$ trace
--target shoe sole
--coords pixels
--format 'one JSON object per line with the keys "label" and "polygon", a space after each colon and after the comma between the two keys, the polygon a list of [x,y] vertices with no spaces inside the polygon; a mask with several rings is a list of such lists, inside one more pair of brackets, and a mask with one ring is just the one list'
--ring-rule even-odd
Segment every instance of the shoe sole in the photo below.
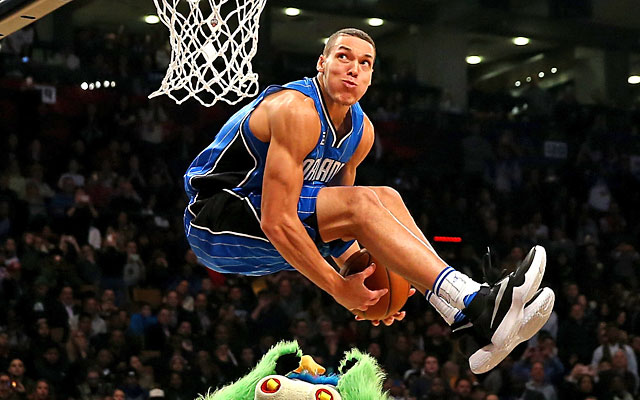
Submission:
{"label": "shoe sole", "polygon": [[544,248],[540,246],[535,246],[527,257],[533,256],[530,263],[522,263],[520,267],[516,270],[516,277],[521,274],[521,268],[528,264],[528,269],[524,272],[524,281],[518,286],[513,287],[511,305],[500,324],[492,336],[491,343],[500,348],[513,348],[518,344],[517,340],[519,329],[521,325],[525,306],[537,292],[545,272],[546,264],[546,252]]}
{"label": "shoe sole", "polygon": [[524,309],[522,322],[518,331],[514,338],[509,342],[508,346],[498,346],[491,344],[485,346],[475,352],[469,359],[470,370],[475,374],[482,374],[491,370],[507,357],[516,346],[534,336],[544,325],[548,320],[552,312],[555,300],[555,294],[550,288],[543,288],[534,293],[534,299]]}

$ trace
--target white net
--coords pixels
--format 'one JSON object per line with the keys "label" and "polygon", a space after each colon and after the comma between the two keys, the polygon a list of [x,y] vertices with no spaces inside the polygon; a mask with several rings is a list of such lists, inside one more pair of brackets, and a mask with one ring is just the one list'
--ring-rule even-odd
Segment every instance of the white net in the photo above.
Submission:
{"label": "white net", "polygon": [[260,15],[267,0],[154,0],[160,20],[169,28],[172,52],[169,66],[160,88],[149,96],[149,98],[165,94],[180,104],[192,97],[205,106],[210,106],[221,100],[233,105],[247,97],[255,96],[258,91],[258,75],[253,72],[251,62],[257,50]]}

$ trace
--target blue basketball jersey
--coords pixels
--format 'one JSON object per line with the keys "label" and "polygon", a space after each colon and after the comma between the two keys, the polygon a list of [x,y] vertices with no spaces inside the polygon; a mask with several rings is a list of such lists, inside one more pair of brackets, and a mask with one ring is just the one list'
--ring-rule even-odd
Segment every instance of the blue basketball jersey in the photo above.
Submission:
{"label": "blue basketball jersey", "polygon": [[[260,142],[249,129],[249,117],[266,96],[284,90],[296,90],[313,99],[322,126],[316,146],[306,157],[303,163],[303,186],[298,205],[298,214],[313,240],[318,233],[303,221],[314,213],[317,193],[337,175],[353,155],[361,140],[364,126],[364,114],[358,102],[350,107],[351,131],[339,138],[329,116],[316,78],[307,78],[280,86],[273,85],[266,88],[259,96],[229,119],[216,136],[213,142],[198,155],[188,169],[184,177],[185,189],[190,199],[185,215],[185,229],[190,242],[194,248],[190,235],[194,234],[202,238],[205,233],[190,231],[195,228],[206,231],[207,239],[197,239],[211,247],[211,251],[196,251],[200,259],[209,267],[222,272],[234,272],[255,275],[291,268],[281,257],[275,262],[279,254],[264,237],[228,230],[216,232],[205,226],[197,226],[193,221],[202,203],[221,191],[229,192],[247,203],[259,223],[260,214],[262,182],[269,143]],[[239,254],[231,255],[228,248],[224,254],[226,259],[233,258],[234,262],[229,264],[230,268],[220,266],[228,261],[215,260],[214,252],[219,253],[222,242],[236,245]],[[266,266],[263,261],[256,273],[252,272],[252,264],[259,263],[258,258],[264,259],[266,250],[273,259]]]}

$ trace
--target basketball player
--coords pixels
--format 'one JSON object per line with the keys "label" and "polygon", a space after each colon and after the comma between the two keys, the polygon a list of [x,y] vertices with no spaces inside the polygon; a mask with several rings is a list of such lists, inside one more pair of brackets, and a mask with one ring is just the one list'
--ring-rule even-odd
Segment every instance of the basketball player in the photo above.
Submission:
{"label": "basketball player", "polygon": [[[331,35],[317,62],[317,75],[280,86],[269,86],[256,99],[236,113],[222,128],[211,144],[198,155],[185,174],[185,188],[190,199],[184,218],[187,239],[201,263],[219,272],[252,275],[270,274],[282,270],[296,269],[348,310],[365,310],[377,302],[387,289],[371,291],[362,282],[375,271],[373,264],[359,274],[341,277],[324,258],[330,255],[341,265],[361,244],[375,255],[381,263],[402,276],[424,294],[449,323],[470,326],[486,340],[486,345],[472,356],[470,363],[474,372],[481,372],[496,365],[519,343],[535,333],[549,317],[543,311],[553,300],[549,289],[537,292],[547,262],[544,249],[536,246],[514,273],[494,284],[481,285],[448,265],[437,255],[415,223],[397,192],[390,188],[354,186],[356,168],[371,149],[374,138],[373,126],[358,104],[371,82],[376,51],[373,39],[358,29],[343,29]],[[404,317],[404,313],[399,313],[382,322],[389,324]]]}

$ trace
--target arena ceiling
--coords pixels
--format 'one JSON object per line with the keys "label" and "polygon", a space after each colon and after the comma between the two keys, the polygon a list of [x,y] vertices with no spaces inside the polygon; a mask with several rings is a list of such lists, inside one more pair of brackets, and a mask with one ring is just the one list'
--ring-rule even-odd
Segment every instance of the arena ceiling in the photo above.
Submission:
{"label": "arena ceiling", "polygon": [[[323,39],[338,28],[349,26],[365,29],[377,40],[407,36],[416,26],[423,27],[442,26],[462,32],[466,37],[470,54],[480,54],[484,59],[482,65],[473,67],[472,81],[495,81],[496,76],[511,80],[523,72],[512,73],[514,69],[521,69],[533,64],[540,64],[541,55],[547,63],[556,65],[569,56],[571,47],[580,46],[611,49],[626,49],[632,52],[632,60],[637,60],[636,54],[640,54],[640,14],[637,10],[636,0],[591,0],[592,16],[588,18],[578,16],[555,20],[547,17],[550,0],[332,0],[328,1],[306,0],[268,0],[266,10],[261,21],[260,41],[269,41],[273,49],[316,55],[321,48]],[[152,0],[76,0],[66,6],[65,18],[71,18],[74,26],[96,26],[116,30],[120,25],[139,32],[167,29],[160,25],[152,26],[143,23],[142,16],[156,13]],[[515,46],[510,40],[517,35],[532,38],[528,46]],[[365,20],[371,17],[384,18],[385,24],[378,27],[370,27]],[[300,16],[292,17],[283,14],[284,7],[295,7],[301,9]],[[631,72],[640,73],[640,63],[632,62]],[[510,4],[511,12],[504,11],[500,5]]]}

